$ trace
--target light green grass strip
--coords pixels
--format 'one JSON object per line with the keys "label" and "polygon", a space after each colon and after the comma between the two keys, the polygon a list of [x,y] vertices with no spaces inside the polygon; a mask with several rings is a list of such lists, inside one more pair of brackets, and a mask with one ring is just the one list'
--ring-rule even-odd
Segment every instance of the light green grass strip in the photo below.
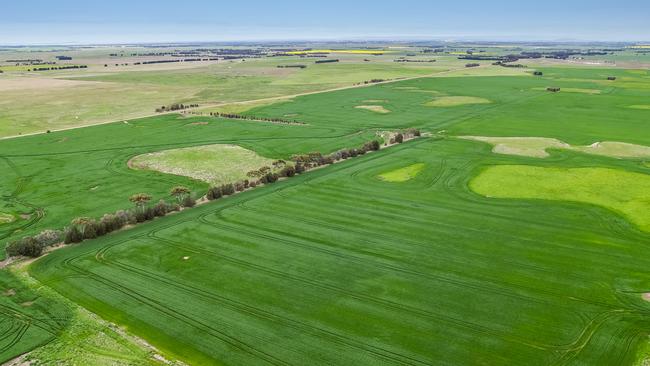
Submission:
{"label": "light green grass strip", "polygon": [[12,215],[0,212],[0,225],[3,224],[11,223],[11,222],[15,221],[15,217]]}
{"label": "light green grass strip", "polygon": [[169,150],[137,156],[131,160],[130,166],[134,168],[154,170],[166,173],[188,177],[214,184],[232,183],[241,180],[247,179],[246,173],[252,170],[256,170],[264,166],[271,166],[273,160],[262,157],[251,151],[236,145],[209,145],[195,147]]}
{"label": "light green grass strip", "polygon": [[598,205],[618,212],[645,231],[650,231],[650,198],[648,194],[650,190],[650,175],[605,168],[551,168],[517,165],[492,166],[471,181],[470,187],[473,191],[488,197],[530,199],[540,199],[570,201]]}
{"label": "light green grass strip", "polygon": [[467,96],[447,96],[437,98],[432,101],[425,103],[425,106],[434,107],[453,107],[465,105],[480,104],[489,104],[492,102],[489,100],[484,98]]}
{"label": "light green grass strip", "polygon": [[378,176],[382,180],[389,182],[404,182],[413,179],[422,171],[425,166],[426,165],[422,163],[418,163],[410,166],[384,173]]}

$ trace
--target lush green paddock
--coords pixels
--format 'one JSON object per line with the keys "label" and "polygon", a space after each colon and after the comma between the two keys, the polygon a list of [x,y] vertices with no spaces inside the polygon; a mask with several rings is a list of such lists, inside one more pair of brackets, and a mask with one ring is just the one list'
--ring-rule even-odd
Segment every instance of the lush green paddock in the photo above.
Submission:
{"label": "lush green paddock", "polygon": [[[298,354],[323,363],[340,360],[360,363],[434,361],[467,364],[489,359],[491,364],[548,363],[567,359],[586,364],[601,357],[627,364],[643,335],[647,335],[645,305],[637,292],[647,291],[645,253],[648,238],[623,218],[593,206],[547,202],[488,200],[466,191],[465,184],[484,165],[493,163],[530,164],[567,167],[598,166],[648,173],[642,162],[555,151],[544,160],[494,155],[484,143],[451,140],[410,144],[322,170],[270,188],[264,188],[124,233],[49,255],[38,264],[34,273],[59,291],[187,360],[244,363],[258,359],[299,361]],[[521,76],[427,78],[295,98],[292,102],[257,107],[245,112],[256,117],[294,118],[308,125],[295,126],[200,117],[163,116],[9,140],[0,141],[0,211],[17,216],[14,222],[0,225],[0,237],[3,241],[66,225],[75,216],[97,216],[129,206],[128,196],[142,191],[164,199],[173,185],[184,184],[201,193],[208,185],[187,178],[127,169],[126,162],[133,156],[161,150],[212,144],[237,144],[272,159],[315,150],[326,152],[363,143],[380,131],[411,127],[452,135],[554,137],[575,145],[607,140],[650,145],[650,130],[644,126],[650,111],[628,107],[647,104],[650,88],[646,70],[546,69],[544,77]],[[121,262],[170,281],[160,284],[117,265],[96,262],[94,252],[105,247]],[[416,178],[403,183],[382,182],[377,176],[420,163],[428,164]],[[492,103],[437,107],[426,104],[444,96],[484,98]],[[600,94],[550,93],[538,89],[556,85],[567,88],[603,90]],[[372,100],[392,112],[383,114],[356,108]],[[293,341],[280,345],[279,339],[305,336],[308,352]],[[473,276],[468,288],[455,284],[456,276]],[[51,281],[56,275],[80,270],[83,275]],[[386,262],[400,270],[389,273],[377,270]],[[475,358],[461,362],[460,356],[476,349]],[[327,291],[351,285],[342,296]],[[601,80],[610,73],[620,78],[614,83]],[[150,238],[139,238],[152,230],[161,232]],[[222,213],[235,221],[215,219]],[[126,296],[111,293],[125,287]],[[242,308],[240,304],[257,305],[255,309]],[[21,344],[27,350],[39,342]],[[264,343],[263,354],[253,347]],[[483,281],[494,281],[495,291]],[[178,288],[178,280],[191,288]],[[364,258],[350,258],[352,251]],[[68,255],[81,256],[67,262]],[[271,275],[270,269],[285,271]]]}
{"label": "lush green paddock", "polygon": [[61,302],[44,295],[41,291],[29,287],[10,272],[3,269],[0,273],[0,361],[5,361],[29,351],[37,346],[45,344],[61,334],[70,323],[71,313],[70,308]]}
{"label": "lush green paddock", "polygon": [[[650,145],[650,130],[647,126],[650,110],[629,108],[635,105],[645,105],[650,97],[650,72],[642,70],[592,69],[543,69],[544,77],[527,76],[454,78],[425,78],[378,86],[367,89],[350,90],[302,97],[293,102],[255,108],[244,113],[268,117],[279,117],[290,114],[293,118],[315,124],[340,125],[352,125],[366,127],[392,126],[397,127],[410,126],[442,130],[455,135],[553,137],[574,145],[587,145],[600,141],[611,140]],[[444,96],[482,98],[493,102],[489,104],[469,104],[452,107],[432,107],[425,104]],[[392,112],[384,115],[354,108],[367,100],[384,100],[383,106]],[[553,93],[544,90],[551,85],[564,88],[601,90],[601,94],[565,92]],[[618,81],[606,81],[607,75],[618,76]]]}
{"label": "lush green paddock", "polygon": [[[640,295],[650,290],[648,249],[650,238],[615,213],[590,205],[543,201],[486,199],[468,190],[468,181],[482,168],[495,164],[524,164],[539,160],[495,155],[485,145],[467,141],[425,139],[378,152],[162,219],[119,234],[52,253],[34,264],[32,275],[105,318],[127,325],[131,331],[149,340],[169,354],[195,364],[342,364],[541,365],[556,364],[589,365],[631,364],[650,330],[650,305]],[[577,167],[597,164],[619,169],[635,169],[634,163],[564,152],[541,164]],[[377,175],[415,164],[427,166],[416,178],[403,183],[383,182]]]}
{"label": "lush green paddock", "polygon": [[[264,123],[205,118],[186,119],[174,115],[100,126],[10,140],[0,141],[0,164],[3,173],[0,177],[0,197],[3,205],[2,212],[13,212],[20,217],[11,223],[0,225],[0,239],[4,245],[7,240],[37,233],[44,229],[64,228],[74,217],[85,216],[98,217],[106,213],[130,207],[128,198],[131,194],[145,192],[153,195],[154,199],[169,198],[169,189],[175,185],[182,184],[203,195],[208,187],[207,183],[182,177],[163,174],[151,171],[129,169],[127,163],[130,158],[146,153],[170,149],[209,144],[237,144],[250,149],[267,158],[288,158],[292,154],[317,150],[328,152],[341,148],[359,145],[374,137],[374,132],[360,131],[354,128],[340,128],[289,126]],[[209,123],[196,125],[196,121]]]}
{"label": "lush green paddock", "polygon": [[553,168],[524,165],[505,166],[490,166],[471,182],[470,187],[476,192],[488,197],[531,199],[539,199],[580,202],[597,205],[619,212],[643,230],[650,233],[650,200],[648,200],[650,189],[650,174],[631,172],[618,169],[596,168]]}

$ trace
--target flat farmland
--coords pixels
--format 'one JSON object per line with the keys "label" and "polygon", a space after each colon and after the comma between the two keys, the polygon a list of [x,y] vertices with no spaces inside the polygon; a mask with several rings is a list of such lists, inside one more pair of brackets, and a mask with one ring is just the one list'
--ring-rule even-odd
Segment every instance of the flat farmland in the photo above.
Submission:
{"label": "flat farmland", "polygon": [[[3,95],[0,101],[0,137],[15,136],[20,134],[41,133],[47,131],[136,118],[153,115],[159,106],[179,103],[218,104],[326,90],[341,87],[347,87],[372,79],[390,79],[429,75],[462,67],[462,62],[449,58],[444,58],[438,63],[410,65],[392,63],[393,56],[374,59],[370,62],[363,62],[363,56],[347,55],[340,64],[315,65],[312,60],[304,61],[294,57],[259,59],[190,64],[131,65],[135,61],[143,61],[138,58],[119,58],[111,60],[102,59],[101,55],[88,51],[73,56],[89,64],[88,69],[69,71],[50,71],[43,73],[25,72],[6,72],[0,75],[0,91]],[[276,66],[306,63],[310,66],[306,69],[280,68]],[[130,66],[113,67],[115,62],[129,62]]]}
{"label": "flat farmland", "polygon": [[[638,268],[647,268],[649,237],[623,218],[598,206],[545,201],[488,199],[468,190],[468,181],[485,166],[527,162],[531,159],[494,155],[487,146],[468,141],[425,139],[379,152],[179,214],[110,237],[54,252],[32,265],[32,274],[39,280],[105,318],[123,324],[170,355],[194,364],[464,364],[468,365],[557,364],[575,365],[630,364],[650,325],[650,305],[641,297],[650,285],[650,276]],[[545,164],[577,167],[597,163],[623,169],[631,164],[573,154]],[[421,163],[427,167],[410,180],[397,183],[382,181],[380,174]]]}
{"label": "flat farmland", "polygon": [[[590,189],[627,176],[649,175],[650,132],[645,126],[650,88],[647,70],[548,68],[540,78],[527,73],[494,76],[486,67],[429,77],[228,107],[251,120],[198,116],[166,115],[0,141],[0,165],[9,173],[0,176],[3,242],[65,226],[75,217],[93,217],[129,207],[128,195],[145,191],[156,201],[169,198],[170,187],[186,184],[198,197],[206,193],[208,184],[182,176],[128,168],[127,162],[135,156],[218,144],[240,146],[265,159],[289,159],[292,155],[318,151],[326,153],[354,146],[392,131],[414,127],[423,130],[425,137],[176,214],[128,230],[51,252],[28,267],[37,280],[107,320],[120,325],[156,346],[166,356],[193,364],[334,364],[549,365],[633,364],[639,352],[648,348],[650,280],[647,253],[650,237],[644,226],[616,208],[619,203],[634,207],[633,214],[647,217],[647,201],[642,184],[608,190],[608,201],[588,197],[572,202],[571,190],[555,191],[552,181],[561,176],[573,188],[580,169],[592,169]],[[472,182],[492,170],[502,174],[485,183],[489,189],[472,191]],[[503,185],[523,182],[530,187],[521,195]],[[21,350],[54,336],[45,332],[42,339],[26,339]],[[535,140],[534,155],[516,149]],[[292,120],[301,124],[268,123],[264,119]],[[22,316],[18,313],[3,313],[9,320]],[[547,87],[559,87],[562,91],[552,94]]]}

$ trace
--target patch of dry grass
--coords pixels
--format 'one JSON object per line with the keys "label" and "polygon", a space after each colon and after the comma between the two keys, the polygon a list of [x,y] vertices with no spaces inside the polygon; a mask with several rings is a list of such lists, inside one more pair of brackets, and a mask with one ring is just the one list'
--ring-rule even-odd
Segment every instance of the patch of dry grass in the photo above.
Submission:
{"label": "patch of dry grass", "polygon": [[382,114],[387,114],[391,112],[391,111],[382,106],[376,105],[362,105],[354,107],[357,109],[369,110],[370,111]]}
{"label": "patch of dry grass", "polygon": [[184,176],[203,181],[216,185],[234,182],[247,179],[246,173],[252,170],[256,170],[264,166],[271,167],[273,160],[262,157],[250,150],[234,145],[224,145],[218,144],[169,150],[136,156],[129,163],[132,168],[153,170],[169,174]]}
{"label": "patch of dry grass", "polygon": [[439,97],[429,102],[425,103],[425,106],[434,107],[453,107],[465,105],[480,104],[488,104],[493,103],[489,100],[484,98],[467,96],[446,96],[442,97]]}

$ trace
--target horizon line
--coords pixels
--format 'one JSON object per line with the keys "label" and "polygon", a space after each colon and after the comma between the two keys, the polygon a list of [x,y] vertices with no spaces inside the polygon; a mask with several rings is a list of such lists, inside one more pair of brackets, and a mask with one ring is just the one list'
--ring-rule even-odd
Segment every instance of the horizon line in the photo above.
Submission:
{"label": "horizon line", "polygon": [[607,41],[601,40],[577,39],[532,39],[524,40],[491,38],[481,39],[474,39],[470,37],[460,37],[456,39],[447,37],[447,39],[419,37],[396,37],[374,37],[362,38],[358,37],[344,38],[288,38],[266,39],[255,38],[236,40],[196,40],[174,41],[134,41],[130,42],[110,41],[88,42],[42,42],[10,43],[4,44],[0,43],[0,47],[18,48],[22,47],[69,46],[81,47],[102,46],[134,46],[157,45],[177,45],[181,46],[213,44],[224,44],[228,45],[237,44],[257,44],[262,45],[276,43],[322,43],[326,42],[341,43],[391,43],[414,42],[421,43],[425,42],[452,43],[502,44],[609,44],[642,45],[650,44],[650,40],[646,41],[634,40],[611,40]]}

